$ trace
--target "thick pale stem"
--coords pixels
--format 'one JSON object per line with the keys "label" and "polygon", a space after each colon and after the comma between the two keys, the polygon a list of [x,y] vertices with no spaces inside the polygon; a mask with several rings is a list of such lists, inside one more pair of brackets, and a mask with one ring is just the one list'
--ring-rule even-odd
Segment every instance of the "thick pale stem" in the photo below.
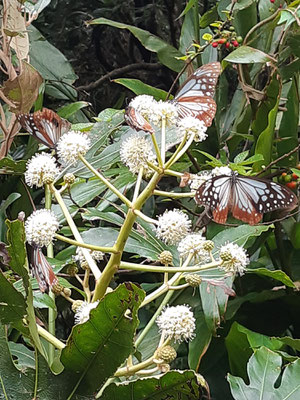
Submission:
{"label": "thick pale stem", "polygon": [[96,176],[122,201],[127,207],[131,207],[131,202],[112,184],[101,174],[82,156],[79,156],[80,159],[89,170]]}
{"label": "thick pale stem", "polygon": [[51,334],[45,329],[38,325],[37,326],[38,334],[50,343],[56,348],[60,350],[62,350],[66,345],[54,336]]}
{"label": "thick pale stem", "polygon": [[144,170],[143,166],[141,167],[140,167],[137,179],[135,186],[134,194],[133,197],[132,202],[135,202],[137,198],[139,193],[142,180],[143,176],[143,172]]}
{"label": "thick pale stem", "polygon": [[155,134],[152,134],[151,137],[155,151],[159,166],[162,168],[163,168],[163,162],[161,156],[160,150],[157,142]]}
{"label": "thick pale stem", "polygon": [[171,192],[167,192],[158,190],[154,190],[154,195],[167,197],[174,198],[187,198],[194,197],[195,195],[195,193],[191,192],[177,193]]}
{"label": "thick pale stem", "polygon": [[66,237],[59,234],[55,234],[55,238],[59,240],[63,241],[72,245],[77,246],[88,249],[97,251],[101,251],[105,253],[117,253],[117,251],[112,247],[105,247],[93,245],[91,244],[81,243],[77,241]]}
{"label": "thick pale stem", "polygon": [[127,262],[122,261],[120,264],[120,269],[126,269],[147,272],[153,272],[162,273],[169,272],[167,273],[186,272],[199,272],[217,268],[222,264],[218,261],[213,262],[202,265],[191,266],[173,267],[157,266],[143,265]]}
{"label": "thick pale stem", "polygon": [[194,139],[195,135],[195,133],[193,133],[186,143],[185,145],[177,154],[170,163],[170,160],[166,165],[166,169],[171,167],[174,163],[182,157],[188,149],[192,143]]}
{"label": "thick pale stem", "polygon": [[165,164],[166,152],[166,117],[162,118],[161,139],[161,157],[163,165]]}
{"label": "thick pale stem", "polygon": [[[78,230],[60,194],[55,188],[53,185],[50,185],[50,188],[56,199],[61,208],[62,211],[71,230],[76,240],[80,245],[84,244],[84,243]],[[94,276],[96,281],[100,278],[101,274],[101,273],[90,253],[86,248],[82,248],[82,252]]]}
{"label": "thick pale stem", "polygon": [[172,156],[170,158],[165,165],[165,167],[166,169],[170,167],[173,163],[173,162],[177,155],[181,150],[184,146],[186,142],[187,138],[187,134],[185,134],[181,142],[178,146],[176,150]]}

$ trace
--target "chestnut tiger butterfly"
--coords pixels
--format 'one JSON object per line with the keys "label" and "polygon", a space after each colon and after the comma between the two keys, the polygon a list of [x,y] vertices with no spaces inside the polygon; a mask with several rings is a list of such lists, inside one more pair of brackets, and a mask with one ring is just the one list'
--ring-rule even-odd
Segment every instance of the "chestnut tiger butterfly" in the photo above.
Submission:
{"label": "chestnut tiger butterfly", "polygon": [[203,65],[199,68],[185,81],[176,94],[172,102],[177,105],[179,116],[182,118],[190,116],[198,119],[204,122],[205,126],[209,127],[211,124],[216,112],[216,104],[213,98],[218,78],[221,72],[221,65],[218,61]]}
{"label": "chestnut tiger butterfly", "polygon": [[63,134],[70,130],[71,124],[66,120],[62,118],[52,110],[45,108],[41,109],[43,110],[32,113],[26,113],[18,114],[17,118],[23,128],[32,135],[43,144],[52,149],[55,148],[58,141]]}
{"label": "chestnut tiger butterfly", "polygon": [[207,206],[211,209],[214,221],[221,224],[225,223],[229,212],[236,218],[251,225],[257,224],[262,218],[264,213],[270,212],[279,209],[284,209],[287,211],[293,210],[298,204],[298,198],[292,191],[284,186],[271,181],[239,175],[234,171],[229,175],[222,175],[211,178],[204,182],[197,190],[195,196],[195,200],[197,204]]}
{"label": "chestnut tiger butterfly", "polygon": [[127,124],[132,128],[136,130],[140,130],[151,133],[152,134],[154,133],[154,129],[139,112],[129,105],[126,109],[125,111],[125,115],[124,117]]}
{"label": "chestnut tiger butterfly", "polygon": [[58,280],[50,264],[47,260],[42,251],[40,247],[32,247],[31,262],[32,273],[37,280],[40,291],[44,293],[49,291],[54,285],[58,283]]}

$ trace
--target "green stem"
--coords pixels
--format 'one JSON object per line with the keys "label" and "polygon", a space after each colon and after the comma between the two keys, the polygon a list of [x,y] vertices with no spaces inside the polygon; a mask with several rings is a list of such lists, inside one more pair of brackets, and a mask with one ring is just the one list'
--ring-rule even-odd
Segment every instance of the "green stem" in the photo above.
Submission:
{"label": "green stem", "polygon": [[163,166],[165,164],[166,152],[166,119],[164,116],[162,119],[161,137],[161,156]]}
{"label": "green stem", "polygon": [[185,134],[181,142],[178,146],[176,150],[165,165],[165,167],[166,169],[170,167],[173,163],[173,162],[177,155],[181,150],[184,146],[186,142],[187,138],[187,134]]}
{"label": "green stem", "polygon": [[196,1],[193,8],[194,19],[195,35],[195,40],[197,44],[200,44],[200,34],[199,17],[199,8],[198,1]]}
{"label": "green stem", "polygon": [[137,180],[135,186],[134,194],[133,197],[132,202],[135,202],[138,196],[142,180],[144,168],[142,167],[140,167],[138,174]]}
{"label": "green stem", "polygon": [[122,269],[127,269],[146,272],[152,272],[163,273],[167,272],[171,273],[182,272],[198,272],[205,271],[211,269],[218,268],[222,262],[218,261],[210,263],[200,266],[195,266],[187,267],[189,266],[176,267],[154,266],[134,264],[135,263],[126,262],[122,261],[120,264],[119,268]]}
{"label": "green stem", "polygon": [[[51,307],[49,307],[48,314],[48,329],[50,334],[54,336],[55,336],[55,328],[56,310]],[[45,208],[50,210],[51,209],[52,199],[51,193],[47,184],[45,187]],[[55,354],[55,348],[50,342],[49,344],[48,351],[49,365],[51,366],[54,360]],[[53,245],[51,242],[47,248],[47,256],[51,258],[55,257],[54,256]],[[49,296],[53,301],[55,305],[55,295],[51,290],[49,293]]]}
{"label": "green stem", "polygon": [[65,344],[58,339],[47,331],[47,330],[38,325],[37,326],[38,334],[50,343],[55,347],[60,350],[62,350],[65,346]]}
{"label": "green stem", "polygon": [[195,195],[195,193],[191,192],[175,193],[173,192],[167,192],[158,190],[154,190],[153,194],[159,196],[163,196],[173,198],[185,198],[194,197]]}
{"label": "green stem", "polygon": [[158,144],[156,138],[155,134],[152,134],[151,137],[154,147],[155,151],[159,166],[162,168],[163,168],[163,163],[160,152]]}
{"label": "green stem", "polygon": [[175,176],[176,177],[181,178],[183,175],[183,173],[182,173],[168,169],[165,169],[164,171],[165,175]]}
{"label": "green stem", "polygon": [[97,251],[101,251],[105,253],[117,253],[117,251],[113,248],[115,247],[106,247],[98,246],[90,244],[82,243],[72,239],[66,237],[59,234],[55,234],[55,238],[64,242],[68,243],[72,245]]}
{"label": "green stem", "polygon": [[134,365],[130,367],[127,367],[119,368],[114,375],[115,377],[124,376],[128,376],[133,375],[140,370],[145,368],[153,364],[154,356],[153,356],[140,363]]}
{"label": "green stem", "polygon": [[101,174],[81,155],[79,157],[80,159],[87,168],[96,176],[122,201],[127,207],[131,207],[131,202],[113,185]]}
{"label": "green stem", "polygon": [[82,248],[82,252],[94,276],[96,281],[100,278],[101,274],[101,273],[90,253],[87,249],[82,246],[81,245],[85,243],[82,239],[80,234],[64,202],[60,194],[53,185],[50,185],[50,188],[56,199],[59,205],[74,236],[77,242],[79,242]]}
{"label": "green stem", "polygon": [[136,219],[135,211],[140,210],[146,201],[153,193],[153,191],[161,178],[161,175],[155,172],[147,186],[132,205],[132,207],[128,211],[124,222],[122,226],[115,244],[114,247],[118,253],[116,254],[112,254],[109,261],[102,274],[99,280],[96,284],[93,301],[100,300],[104,295],[108,286],[110,283],[112,278],[117,271],[120,265],[122,255],[126,242],[129,236]]}
{"label": "green stem", "polygon": [[38,352],[36,347],[34,352],[35,358],[35,377],[34,388],[33,399],[37,399],[38,383],[39,370],[38,369]]}
{"label": "green stem", "polygon": [[194,139],[195,135],[195,133],[193,133],[190,137],[186,143],[182,148],[176,155],[170,164],[170,160],[166,165],[166,169],[171,167],[170,166],[172,165],[183,156],[192,143]]}

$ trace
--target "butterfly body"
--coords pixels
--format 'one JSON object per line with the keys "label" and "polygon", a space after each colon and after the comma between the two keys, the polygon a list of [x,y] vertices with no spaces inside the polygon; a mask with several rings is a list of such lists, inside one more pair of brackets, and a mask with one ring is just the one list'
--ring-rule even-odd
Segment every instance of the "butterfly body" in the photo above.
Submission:
{"label": "butterfly body", "polygon": [[71,124],[67,120],[63,119],[57,114],[53,111],[46,108],[41,109],[43,110],[32,113],[24,114],[18,114],[17,118],[20,123],[25,130],[31,134],[38,140],[43,144],[50,148],[55,148],[58,141],[63,134],[70,130]]}
{"label": "butterfly body", "polygon": [[270,181],[238,175],[233,172],[230,176],[226,175],[217,176],[207,180],[197,189],[195,197],[196,203],[208,206],[212,211],[214,221],[221,224],[225,223],[229,212],[236,218],[251,225],[257,224],[262,218],[264,213],[270,212],[279,209],[292,210],[297,206],[298,202],[297,196],[290,190],[286,187]]}
{"label": "butterfly body", "polygon": [[199,68],[185,81],[176,94],[173,101],[177,105],[179,116],[182,118],[189,116],[196,118],[204,122],[205,126],[209,127],[211,124],[216,112],[216,104],[213,98],[218,78],[221,72],[221,66],[219,62],[211,62],[213,63],[206,64]]}
{"label": "butterfly body", "polygon": [[124,117],[127,124],[132,128],[136,130],[140,130],[151,133],[152,134],[154,133],[154,129],[139,112],[132,107],[128,106],[125,111],[125,115]]}

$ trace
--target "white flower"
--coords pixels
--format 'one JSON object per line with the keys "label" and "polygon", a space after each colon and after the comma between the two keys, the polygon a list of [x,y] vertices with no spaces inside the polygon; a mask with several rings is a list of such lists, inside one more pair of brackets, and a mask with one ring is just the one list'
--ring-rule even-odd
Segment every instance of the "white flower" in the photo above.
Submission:
{"label": "white flower", "polygon": [[162,119],[165,118],[167,126],[171,125],[175,125],[178,119],[178,111],[176,105],[170,102],[165,102],[161,100],[157,102],[155,108],[150,116],[150,121],[154,124],[158,126],[160,126],[162,122]]}
{"label": "white flower", "polygon": [[152,170],[148,167],[147,161],[157,165],[155,154],[154,156],[150,142],[143,136],[135,133],[123,141],[121,145],[120,154],[121,161],[126,165],[133,174],[137,174],[142,166],[144,169],[144,175],[148,175]]}
{"label": "white flower", "polygon": [[63,135],[60,139],[57,145],[57,152],[60,158],[66,163],[70,163],[75,164],[79,157],[79,155],[85,155],[89,149],[90,145],[90,140],[87,135],[81,132],[77,131],[70,131]]}
{"label": "white flower", "polygon": [[222,166],[220,167],[215,167],[211,172],[211,173],[213,177],[222,175],[226,175],[231,176],[232,172],[232,170],[227,166]]}
{"label": "white flower", "polygon": [[148,121],[151,119],[151,114],[152,116],[155,111],[157,102],[156,101],[152,96],[146,95],[140,95],[136,97],[130,102],[129,106],[132,107],[137,111]]}
{"label": "white flower", "polygon": [[100,301],[96,301],[91,303],[84,301],[80,307],[76,310],[75,315],[75,324],[78,324],[83,323],[89,320],[90,312],[92,309],[96,308],[99,302]]}
{"label": "white flower", "polygon": [[48,246],[53,240],[55,234],[59,227],[58,221],[54,213],[47,209],[39,209],[41,210],[34,211],[27,219],[25,223],[25,230],[27,242],[32,245],[39,247]]}
{"label": "white flower", "polygon": [[195,134],[194,141],[196,142],[200,142],[204,141],[207,137],[206,130],[207,132],[207,128],[204,123],[204,122],[198,119],[191,116],[188,116],[183,118],[179,121],[177,125],[179,134],[179,138],[182,139],[186,134],[188,139],[192,134]]}
{"label": "white flower", "polygon": [[236,244],[230,243],[222,246],[219,253],[220,258],[223,262],[220,268],[224,269],[226,272],[233,273],[238,273],[241,275],[245,272],[246,267],[249,263],[249,259],[245,250],[241,247]]}
{"label": "white flower", "polygon": [[205,170],[198,174],[192,174],[191,173],[190,178],[188,183],[192,192],[197,190],[203,183],[212,177],[211,172],[212,171]]}
{"label": "white flower", "polygon": [[40,187],[45,183],[52,183],[59,174],[59,169],[54,158],[50,155],[44,152],[43,153],[35,155],[28,161],[26,165],[25,180],[28,186],[33,187],[33,186]]}
{"label": "white flower", "polygon": [[168,210],[164,212],[164,214],[159,216],[158,221],[157,227],[155,228],[157,237],[163,240],[167,244],[176,244],[189,233],[191,226],[191,222],[187,215],[180,210],[175,209],[173,210]]}
{"label": "white flower", "polygon": [[164,335],[175,340],[175,342],[179,342],[191,340],[195,337],[194,330],[195,332],[195,319],[191,310],[189,306],[183,305],[177,305],[179,306],[166,307],[159,316],[156,320],[160,332]]}
{"label": "white flower", "polygon": [[[77,255],[73,256],[74,260],[79,262],[80,264],[86,262],[86,260],[83,254],[82,249],[81,247],[77,247],[76,250],[76,254]],[[103,260],[104,256],[104,253],[100,251],[93,251],[89,249],[86,250],[91,254],[91,255],[94,260],[99,261]]]}
{"label": "white flower", "polygon": [[180,241],[180,242],[177,249],[181,257],[187,258],[189,256],[187,255],[192,255],[195,262],[209,261],[210,257],[209,256],[209,252],[203,247],[206,242],[205,236],[204,238],[201,233],[194,233],[188,235]]}

